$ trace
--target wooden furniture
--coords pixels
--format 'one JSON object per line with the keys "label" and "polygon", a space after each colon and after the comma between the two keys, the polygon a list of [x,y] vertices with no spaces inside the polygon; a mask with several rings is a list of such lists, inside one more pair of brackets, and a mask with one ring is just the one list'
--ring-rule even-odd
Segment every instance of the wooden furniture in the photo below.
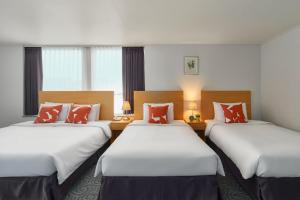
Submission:
{"label": "wooden furniture", "polygon": [[110,142],[113,143],[115,139],[119,136],[126,127],[127,125],[133,121],[133,119],[125,121],[124,120],[116,121],[112,121],[110,125],[111,130],[112,132],[112,136]]}
{"label": "wooden furniture", "polygon": [[205,91],[205,90],[201,92],[201,120],[204,121],[208,119],[213,119],[214,117],[214,113],[213,102],[228,103],[241,102],[246,103],[248,119],[251,119],[252,115],[251,108],[251,92],[249,91]]}
{"label": "wooden furniture", "polygon": [[99,103],[101,104],[100,109],[100,114],[99,119],[102,120],[112,120],[114,115],[114,92],[112,91],[42,91],[40,92],[39,93],[39,103],[52,102],[65,103],[86,104],[95,104]]}
{"label": "wooden furniture", "polygon": [[183,91],[134,91],[134,108],[135,120],[139,120],[143,119],[143,104],[146,103],[168,103],[172,102],[174,105],[174,119],[177,120],[183,120]]}
{"label": "wooden furniture", "polygon": [[204,142],[205,140],[205,133],[206,123],[203,121],[193,121],[191,122],[187,120],[184,121],[193,128],[193,129]]}

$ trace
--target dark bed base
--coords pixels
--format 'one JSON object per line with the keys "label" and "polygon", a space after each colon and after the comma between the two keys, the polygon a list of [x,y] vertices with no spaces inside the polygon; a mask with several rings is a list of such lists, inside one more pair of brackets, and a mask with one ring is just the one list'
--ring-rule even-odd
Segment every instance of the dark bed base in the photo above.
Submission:
{"label": "dark bed base", "polygon": [[300,200],[300,177],[290,178],[281,178],[261,177],[255,176],[249,179],[244,179],[241,174],[239,170],[229,157],[227,157],[223,151],[219,148],[208,138],[207,138],[206,142],[219,156],[222,161],[223,166],[225,171],[230,173],[240,185],[249,195],[253,200]]}
{"label": "dark bed base", "polygon": [[27,177],[0,177],[0,200],[60,200],[64,198],[70,188],[81,176],[87,170],[96,163],[100,155],[107,149],[110,144],[108,141],[88,159],[75,171],[60,185],[58,183],[57,176],[56,172],[49,176]]}
{"label": "dark bed base", "polygon": [[102,177],[102,182],[98,200],[216,200],[220,199],[219,190],[217,180],[217,176],[213,175],[209,176],[200,176],[178,177],[106,177]]}

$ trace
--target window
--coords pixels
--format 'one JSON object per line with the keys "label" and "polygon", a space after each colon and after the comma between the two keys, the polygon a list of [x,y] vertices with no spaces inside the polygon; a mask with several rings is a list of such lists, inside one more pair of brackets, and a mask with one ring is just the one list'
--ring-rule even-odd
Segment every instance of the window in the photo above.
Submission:
{"label": "window", "polygon": [[43,70],[43,91],[52,90],[113,90],[115,95],[115,103],[114,114],[122,114],[122,104],[123,100],[122,83],[122,47],[94,47],[90,48],[70,47],[46,47],[42,48]]}
{"label": "window", "polygon": [[115,95],[114,99],[115,105],[114,110],[115,114],[122,114],[122,104],[123,100],[122,83],[122,47],[96,47],[91,49],[91,90],[114,90],[114,95]]}
{"label": "window", "polygon": [[82,78],[83,70],[83,48],[71,48],[73,47],[61,48],[48,47],[46,48],[42,48],[43,72],[43,91],[52,90],[81,90],[83,86],[83,76]]}

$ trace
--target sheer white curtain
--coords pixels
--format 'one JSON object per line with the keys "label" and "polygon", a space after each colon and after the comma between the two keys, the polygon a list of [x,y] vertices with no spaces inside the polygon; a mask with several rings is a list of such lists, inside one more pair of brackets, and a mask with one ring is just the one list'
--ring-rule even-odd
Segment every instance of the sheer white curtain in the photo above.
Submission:
{"label": "sheer white curtain", "polygon": [[122,85],[122,47],[92,47],[91,50],[91,90],[113,90],[115,95],[114,100],[114,113],[117,115],[122,113],[123,92]]}
{"label": "sheer white curtain", "polygon": [[43,90],[79,90],[83,89],[83,79],[84,57],[83,59],[84,53],[84,48],[70,47],[42,47],[43,77]]}

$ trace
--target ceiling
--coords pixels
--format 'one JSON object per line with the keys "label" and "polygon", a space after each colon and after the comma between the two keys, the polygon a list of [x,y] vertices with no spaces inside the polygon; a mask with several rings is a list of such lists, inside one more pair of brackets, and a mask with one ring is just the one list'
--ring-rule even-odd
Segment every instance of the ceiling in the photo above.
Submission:
{"label": "ceiling", "polygon": [[300,0],[295,0],[0,0],[0,43],[14,43],[32,45],[121,45],[157,44],[259,44],[290,28],[300,24]]}

